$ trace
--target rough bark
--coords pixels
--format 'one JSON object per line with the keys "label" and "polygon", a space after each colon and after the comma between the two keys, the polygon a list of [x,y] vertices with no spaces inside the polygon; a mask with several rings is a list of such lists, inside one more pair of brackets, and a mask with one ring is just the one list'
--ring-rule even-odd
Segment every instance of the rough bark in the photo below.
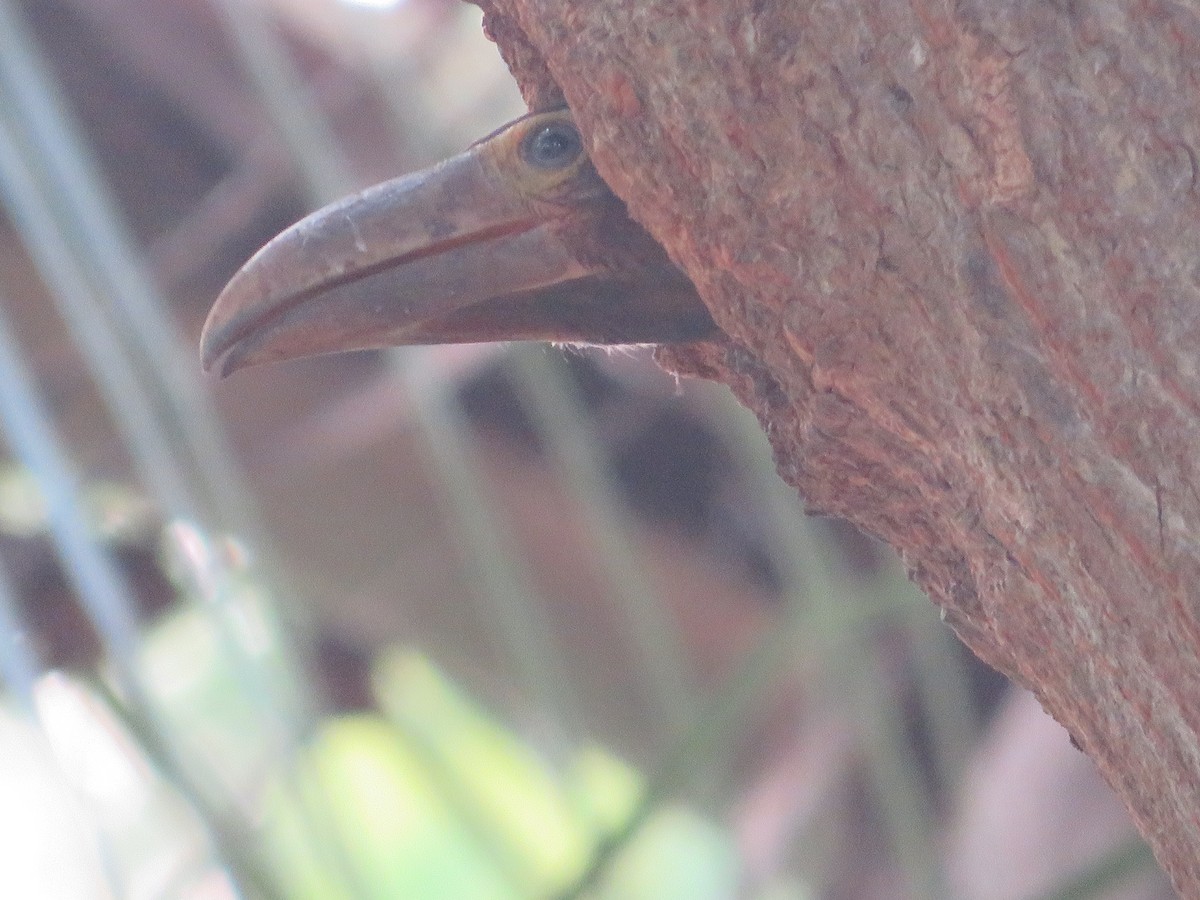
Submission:
{"label": "rough bark", "polygon": [[1047,0],[486,0],[487,24],[535,108],[568,100],[601,174],[692,278],[730,340],[726,345],[661,354],[668,365],[724,381],[757,413],[775,448],[780,471],[817,510],[845,517],[894,545],[958,633],[982,658],[1032,688],[1119,792],[1182,895],[1200,898],[1200,566],[1197,450],[1200,446],[1200,236],[1196,148],[1200,143],[1200,13],[1189,3]]}

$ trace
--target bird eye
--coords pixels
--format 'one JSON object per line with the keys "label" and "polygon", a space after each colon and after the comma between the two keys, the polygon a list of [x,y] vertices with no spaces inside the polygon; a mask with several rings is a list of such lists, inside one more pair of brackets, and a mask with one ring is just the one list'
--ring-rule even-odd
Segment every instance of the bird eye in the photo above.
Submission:
{"label": "bird eye", "polygon": [[582,141],[578,132],[570,122],[556,121],[541,126],[527,135],[522,143],[521,152],[522,158],[531,165],[540,169],[554,169],[563,168],[574,162],[583,151]]}

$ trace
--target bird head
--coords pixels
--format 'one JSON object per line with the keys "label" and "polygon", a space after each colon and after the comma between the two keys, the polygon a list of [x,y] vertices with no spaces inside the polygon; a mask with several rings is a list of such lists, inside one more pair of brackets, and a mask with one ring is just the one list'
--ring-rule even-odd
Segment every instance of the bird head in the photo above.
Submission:
{"label": "bird head", "polygon": [[594,169],[568,110],[526,115],[433,168],[380,184],[315,212],[278,235],[250,259],[225,287],[210,313],[200,341],[204,369],[224,374],[261,363],[343,351],[404,345],[519,340],[601,344],[674,343],[712,338],[718,332],[689,280],[626,211]]}

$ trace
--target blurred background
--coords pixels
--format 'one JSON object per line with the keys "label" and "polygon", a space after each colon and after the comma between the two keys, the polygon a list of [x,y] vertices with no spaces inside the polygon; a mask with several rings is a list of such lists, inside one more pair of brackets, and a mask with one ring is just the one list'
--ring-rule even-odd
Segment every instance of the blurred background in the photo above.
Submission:
{"label": "blurred background", "polygon": [[443,158],[525,111],[475,7],[453,0],[0,0],[0,437],[7,452],[0,464],[0,897],[39,898],[1154,898],[1172,895],[1115,799],[1035,700],[971,659],[888,550],[840,523],[806,518],[797,495],[778,480],[761,430],[721,386],[666,376],[642,349],[602,352],[535,345],[452,347],[342,356],[249,370],[220,383],[200,376],[196,347],[201,321],[226,278],[273,233],[330,199]]}

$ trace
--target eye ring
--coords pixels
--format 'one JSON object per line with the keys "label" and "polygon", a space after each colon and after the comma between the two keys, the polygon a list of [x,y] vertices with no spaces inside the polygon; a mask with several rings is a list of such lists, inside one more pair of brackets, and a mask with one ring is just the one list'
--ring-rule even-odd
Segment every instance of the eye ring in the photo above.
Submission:
{"label": "eye ring", "polygon": [[575,162],[583,152],[583,143],[579,133],[572,123],[560,120],[544,124],[530,132],[523,140],[521,146],[521,155],[525,162],[538,169],[551,170],[566,168]]}

